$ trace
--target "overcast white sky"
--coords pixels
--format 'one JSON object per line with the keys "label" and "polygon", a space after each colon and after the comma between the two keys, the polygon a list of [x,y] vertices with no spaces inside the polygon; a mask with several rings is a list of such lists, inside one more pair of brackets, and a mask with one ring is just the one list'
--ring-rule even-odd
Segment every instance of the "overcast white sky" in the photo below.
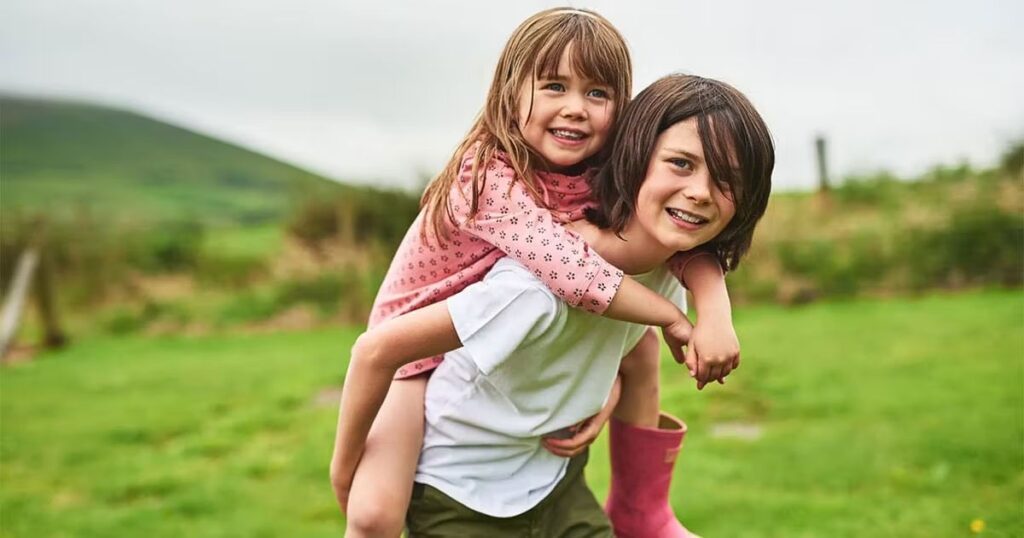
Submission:
{"label": "overcast white sky", "polygon": [[[442,166],[480,108],[499,51],[515,26],[535,11],[565,2],[527,1],[500,3],[478,0],[362,2],[330,0],[183,0],[156,2],[120,0],[4,0],[0,5],[0,91],[72,97],[128,107],[247,146],[340,180],[412,187]],[[761,111],[773,131],[778,151],[775,185],[781,188],[804,188],[815,184],[812,138],[817,131],[828,135],[833,176],[883,169],[914,175],[937,163],[992,163],[1010,141],[1024,136],[1024,2],[1009,0],[950,1],[847,0],[835,1],[786,0],[646,1],[593,1],[570,4],[598,10],[617,26],[630,44],[635,64],[635,92],[665,73],[680,71],[720,78],[743,90]]]}

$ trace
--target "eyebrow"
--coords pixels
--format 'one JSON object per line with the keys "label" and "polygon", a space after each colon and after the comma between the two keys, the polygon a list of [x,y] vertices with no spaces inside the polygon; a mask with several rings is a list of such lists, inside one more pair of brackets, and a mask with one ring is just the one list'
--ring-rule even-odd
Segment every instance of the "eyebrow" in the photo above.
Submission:
{"label": "eyebrow", "polygon": [[[571,78],[572,74],[549,73],[547,74],[541,73],[536,76],[537,81],[547,81],[566,82]],[[590,79],[582,76],[578,77],[584,81],[585,85],[605,87],[610,90],[615,90],[612,84]]]}
{"label": "eyebrow", "polygon": [[665,151],[676,154],[682,155],[692,160],[702,162],[704,161],[703,157],[689,151],[683,149],[673,148],[665,148]]}

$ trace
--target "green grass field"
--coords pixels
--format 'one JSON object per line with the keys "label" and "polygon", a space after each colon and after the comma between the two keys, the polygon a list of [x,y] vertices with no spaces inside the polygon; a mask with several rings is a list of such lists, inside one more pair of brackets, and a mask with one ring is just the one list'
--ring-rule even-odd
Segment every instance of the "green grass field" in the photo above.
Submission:
{"label": "green grass field", "polygon": [[[663,407],[689,421],[690,429],[673,486],[675,510],[691,529],[708,537],[972,537],[972,521],[982,536],[1024,536],[1024,295],[1015,290],[888,300],[822,304],[796,309],[750,307],[737,312],[736,324],[743,343],[743,366],[722,386],[697,392],[681,368],[665,360]],[[167,339],[94,339],[0,372],[0,537],[254,537],[339,536],[344,528],[327,482],[327,466],[336,415],[335,401],[317,395],[340,384],[356,329],[302,333]],[[607,446],[599,439],[587,476],[600,499],[607,489]],[[762,433],[758,438],[712,435],[724,427]]]}

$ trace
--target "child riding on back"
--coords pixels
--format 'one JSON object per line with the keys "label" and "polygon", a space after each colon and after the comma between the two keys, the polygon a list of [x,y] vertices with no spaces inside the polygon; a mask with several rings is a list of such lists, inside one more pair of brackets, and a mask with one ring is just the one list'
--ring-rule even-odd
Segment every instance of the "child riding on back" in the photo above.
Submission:
{"label": "child riding on back", "polygon": [[[674,273],[689,286],[702,316],[695,330],[677,305],[654,293],[593,252],[579,236],[563,227],[565,223],[580,219],[592,203],[589,181],[602,156],[617,115],[625,106],[631,93],[631,60],[622,36],[601,15],[585,10],[558,7],[533,15],[513,33],[500,57],[483,111],[446,166],[423,195],[423,209],[399,247],[371,313],[370,326],[446,299],[483,277],[499,258],[509,256],[521,263],[570,306],[615,319],[662,327],[667,342],[678,359],[686,342],[699,386],[724,378],[739,361],[720,262],[702,250],[679,254],[668,263]],[[398,371],[361,454],[332,459],[332,481],[348,520],[347,536],[397,536],[401,530],[423,437],[423,405],[427,375],[443,358],[436,355],[408,364]],[[587,447],[612,412],[621,422],[651,428],[658,423],[658,345],[649,330],[622,364],[620,405],[612,397],[601,413],[565,440],[549,440],[546,447],[558,456],[574,456]]]}

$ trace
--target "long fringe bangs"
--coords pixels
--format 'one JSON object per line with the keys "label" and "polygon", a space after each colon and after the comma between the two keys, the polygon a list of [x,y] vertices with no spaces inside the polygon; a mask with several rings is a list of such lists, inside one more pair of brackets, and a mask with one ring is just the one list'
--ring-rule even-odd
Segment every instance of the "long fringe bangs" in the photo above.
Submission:
{"label": "long fringe bangs", "polygon": [[731,193],[737,212],[730,224],[712,243],[719,251],[719,256],[727,270],[734,270],[750,245],[754,228],[766,210],[774,165],[774,143],[762,119],[749,101],[738,91],[722,82],[700,79],[698,83],[703,86],[699,92],[701,112],[697,114],[698,130],[711,176],[723,189]]}
{"label": "long fringe bangs", "polygon": [[[632,66],[628,48],[622,36],[606,19],[594,12],[571,8],[555,8],[536,14],[519,26],[511,36],[498,62],[487,100],[480,114],[443,171],[428,185],[420,204],[427,213],[422,231],[425,239],[429,228],[437,239],[448,239],[445,221],[458,226],[450,206],[452,187],[461,171],[460,163],[464,153],[478,143],[471,172],[472,188],[468,202],[470,208],[469,220],[475,215],[479,196],[485,186],[484,164],[499,150],[504,152],[525,189],[542,204],[534,170],[541,159],[526,143],[517,127],[520,93],[523,85],[530,82],[534,76],[543,77],[555,74],[564,51],[569,47],[572,70],[583,76],[612,88],[617,118],[631,99]],[[607,154],[608,146],[597,157]]]}

